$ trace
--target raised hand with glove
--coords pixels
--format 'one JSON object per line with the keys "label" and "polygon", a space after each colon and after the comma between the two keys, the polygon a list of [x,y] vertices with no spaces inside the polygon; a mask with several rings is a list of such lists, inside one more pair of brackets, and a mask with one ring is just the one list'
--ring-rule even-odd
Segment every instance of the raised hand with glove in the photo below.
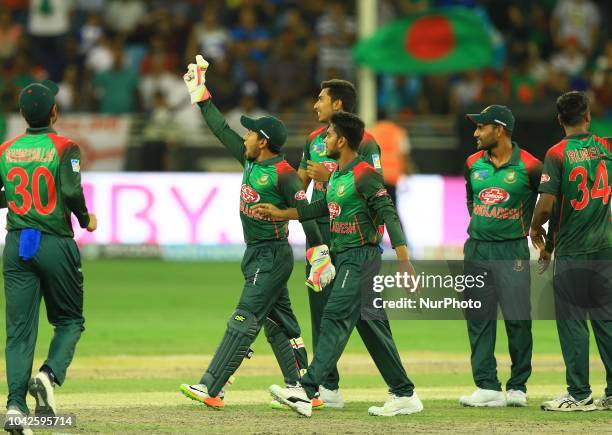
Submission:
{"label": "raised hand with glove", "polygon": [[188,89],[191,99],[191,103],[194,104],[210,99],[211,95],[205,84],[205,75],[209,64],[201,55],[196,55],[196,64],[192,63],[188,65],[188,70],[186,74],[184,74],[183,79]]}
{"label": "raised hand with glove", "polygon": [[335,276],[336,272],[330,256],[328,246],[323,244],[318,246],[312,247],[306,251],[306,258],[311,266],[310,273],[306,281],[306,285],[311,288],[317,293],[332,282]]}

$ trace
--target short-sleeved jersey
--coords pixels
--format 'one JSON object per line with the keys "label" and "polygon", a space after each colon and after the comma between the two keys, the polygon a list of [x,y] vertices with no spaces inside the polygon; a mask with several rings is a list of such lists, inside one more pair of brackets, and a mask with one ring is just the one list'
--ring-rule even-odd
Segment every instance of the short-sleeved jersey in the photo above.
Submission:
{"label": "short-sleeved jersey", "polygon": [[468,208],[471,217],[468,229],[469,236],[474,239],[488,241],[499,241],[516,239],[528,236],[530,225],[537,197],[537,191],[542,169],[542,165],[540,161],[526,151],[513,144],[512,156],[508,162],[498,168],[491,162],[489,153],[485,151],[480,151],[470,156],[466,161],[464,176],[466,183],[466,196]]}
{"label": "short-sleeved jersey", "polygon": [[8,206],[7,227],[9,231],[27,228],[37,229],[44,233],[70,237],[74,235],[70,219],[72,211],[83,228],[87,226],[89,220],[81,186],[80,171],[80,154],[78,146],[69,139],[58,135],[52,129],[28,129],[27,133],[4,143],[0,147],[0,178],[5,191]]}
{"label": "short-sleeved jersey", "polygon": [[[330,172],[337,168],[337,162],[327,156],[324,140],[327,132],[327,127],[323,127],[309,134],[309,135],[304,147],[302,158],[299,167],[301,169],[307,169],[307,162],[310,160],[315,162],[324,164]],[[382,174],[382,169],[381,150],[371,133],[365,130],[359,149],[359,154],[362,159],[374,167],[378,172]],[[315,202],[324,198],[327,187],[327,183],[314,181],[311,202]],[[316,220],[320,223],[326,223],[330,221],[327,217],[323,217]]]}
{"label": "short-sleeved jersey", "polygon": [[555,210],[558,216],[550,220],[556,222],[554,242],[554,248],[557,255],[570,255],[592,253],[612,246],[612,229],[610,196],[611,190],[609,175],[612,175],[612,141],[590,134],[581,134],[567,137],[547,151],[543,171],[538,192],[555,195],[557,199]]}
{"label": "short-sleeved jersey", "polygon": [[382,176],[369,164],[358,157],[351,163],[341,170],[336,169],[332,174],[327,187],[325,198],[306,206],[297,207],[301,220],[318,217],[324,214],[328,215],[330,221],[331,247],[332,252],[337,253],[352,248],[360,247],[366,245],[379,245],[386,224],[393,247],[405,244],[403,231],[393,203],[384,185]]}

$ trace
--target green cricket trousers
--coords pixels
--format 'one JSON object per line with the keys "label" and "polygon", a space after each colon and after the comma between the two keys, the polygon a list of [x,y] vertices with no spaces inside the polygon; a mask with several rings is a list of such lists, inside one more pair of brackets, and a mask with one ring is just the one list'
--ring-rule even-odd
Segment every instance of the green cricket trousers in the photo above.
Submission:
{"label": "green cricket trousers", "polygon": [[579,255],[560,256],[555,259],[553,280],[557,329],[566,369],[567,390],[576,400],[583,400],[591,394],[591,387],[589,383],[589,330],[587,324],[589,317],[601,359],[606,370],[606,396],[612,396],[612,247],[594,253]]}
{"label": "green cricket trousers", "polygon": [[287,282],[292,272],[294,263],[292,250],[287,240],[258,242],[248,245],[242,261],[241,268],[245,280],[243,290],[238,305],[228,321],[227,328],[208,368],[199,382],[207,386],[209,395],[217,396],[229,378],[238,368],[250,351],[249,347],[255,340],[262,326],[271,345],[287,384],[296,384],[307,364],[307,355],[301,338],[299,325],[292,309],[288,293]]}
{"label": "green cricket trousers", "polygon": [[400,396],[412,396],[414,385],[407,375],[394,342],[388,320],[361,320],[362,288],[368,284],[371,291],[373,278],[380,270],[381,256],[377,246],[367,245],[363,247],[349,249],[335,255],[333,259],[336,270],[336,277],[332,285],[331,291],[322,316],[318,342],[314,350],[314,357],[306,373],[302,378],[301,383],[310,398],[314,397],[319,387],[329,376],[343,352],[353,330],[356,327],[369,353],[389,388],[390,392]]}
{"label": "green cricket trousers", "polygon": [[498,305],[501,309],[508,338],[509,351],[512,364],[510,377],[506,384],[506,391],[511,389],[526,392],[526,383],[532,372],[531,360],[533,346],[530,295],[530,255],[526,238],[503,241],[482,241],[469,238],[464,245],[464,274],[474,276],[481,275],[485,277],[482,288],[475,286],[464,291],[464,298],[481,302],[481,308],[465,310],[471,353],[471,362],[473,378],[477,387],[484,389],[501,391],[501,386],[497,374],[497,365],[494,353],[495,349]]}
{"label": "green cricket trousers", "polygon": [[73,238],[42,234],[39,250],[34,258],[24,262],[19,256],[19,245],[20,231],[12,231],[7,234],[3,257],[3,266],[6,309],[6,367],[9,392],[7,406],[17,406],[22,412],[27,413],[26,398],[28,382],[32,374],[32,368],[38,328],[40,301],[44,298],[48,321],[54,328],[54,335],[51,342],[47,358],[43,364],[53,372],[57,384],[61,385],[65,379],[67,369],[73,358],[76,345],[84,328],[83,305],[83,277],[79,250]]}

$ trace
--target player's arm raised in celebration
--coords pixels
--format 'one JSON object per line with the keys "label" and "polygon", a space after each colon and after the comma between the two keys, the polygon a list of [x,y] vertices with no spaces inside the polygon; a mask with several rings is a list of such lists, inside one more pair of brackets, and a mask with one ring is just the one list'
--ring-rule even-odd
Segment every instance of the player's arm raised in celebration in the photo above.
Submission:
{"label": "player's arm raised in celebration", "polygon": [[60,175],[61,193],[67,206],[77,219],[81,228],[86,228],[89,232],[94,231],[97,227],[97,220],[96,215],[88,213],[81,183],[80,164],[81,159],[80,148],[75,144],[70,144],[63,152],[60,159]]}
{"label": "player's arm raised in celebration", "polygon": [[199,54],[196,58],[196,64],[189,64],[187,73],[183,77],[185,83],[190,94],[192,104],[198,104],[203,117],[211,131],[239,162],[244,166],[245,162],[245,151],[244,140],[238,133],[231,129],[218,109],[212,102],[211,95],[205,84],[206,81],[205,76],[208,66],[208,62]]}

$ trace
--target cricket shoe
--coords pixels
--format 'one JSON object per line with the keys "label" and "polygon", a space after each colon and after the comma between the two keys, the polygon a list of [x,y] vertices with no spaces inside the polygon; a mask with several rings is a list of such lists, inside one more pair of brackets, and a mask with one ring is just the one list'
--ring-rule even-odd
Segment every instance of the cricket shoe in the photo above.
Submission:
{"label": "cricket shoe", "polygon": [[506,400],[506,395],[501,391],[491,390],[478,388],[472,395],[460,397],[459,402],[462,405],[468,407],[505,407],[507,403]]}
{"label": "cricket shoe", "polygon": [[612,395],[609,396],[605,396],[599,399],[598,399],[594,402],[597,409],[600,410],[612,410]]}
{"label": "cricket shoe", "polygon": [[288,406],[299,415],[307,417],[311,417],[312,413],[312,401],[308,398],[304,389],[300,386],[288,386],[284,388],[277,385],[271,385],[269,390],[273,398],[280,403]]}
{"label": "cricket shoe", "polygon": [[586,411],[593,411],[597,409],[591,395],[582,400],[578,400],[573,397],[567,392],[552,400],[541,403],[541,409],[547,411],[559,411],[563,412]]}
{"label": "cricket shoe", "polygon": [[18,409],[10,406],[6,413],[4,427],[5,431],[12,435],[33,435],[34,433],[28,426],[23,423],[23,421],[27,416]]}
{"label": "cricket shoe", "polygon": [[211,408],[218,410],[222,409],[224,406],[223,398],[221,394],[215,397],[210,396],[207,391],[207,386],[203,384],[196,384],[192,385],[186,384],[181,384],[180,389],[181,393],[187,397],[191,399],[202,403]]}
{"label": "cricket shoe", "polygon": [[[326,405],[320,398],[315,398],[311,399],[312,406],[312,410],[320,410],[327,406]],[[285,405],[276,400],[272,400],[269,405],[270,405],[270,408],[280,410],[285,410],[289,409],[288,405]]]}
{"label": "cricket shoe", "polygon": [[424,408],[422,403],[415,392],[411,397],[400,397],[390,392],[389,398],[382,407],[373,406],[368,409],[369,415],[374,416],[392,417],[398,415],[406,415],[421,412]]}
{"label": "cricket shoe", "polygon": [[40,371],[35,377],[31,378],[28,384],[28,390],[30,395],[33,396],[36,402],[35,411],[35,416],[55,416],[57,411],[54,396],[54,384],[51,380],[46,372]]}
{"label": "cricket shoe", "polygon": [[506,402],[507,406],[514,407],[524,407],[528,406],[527,398],[527,394],[521,390],[517,390],[509,389],[506,393]]}
{"label": "cricket shoe", "polygon": [[339,409],[344,407],[344,403],[343,398],[339,390],[340,389],[332,390],[328,389],[320,385],[319,390],[320,397],[325,405],[326,408],[330,408]]}

